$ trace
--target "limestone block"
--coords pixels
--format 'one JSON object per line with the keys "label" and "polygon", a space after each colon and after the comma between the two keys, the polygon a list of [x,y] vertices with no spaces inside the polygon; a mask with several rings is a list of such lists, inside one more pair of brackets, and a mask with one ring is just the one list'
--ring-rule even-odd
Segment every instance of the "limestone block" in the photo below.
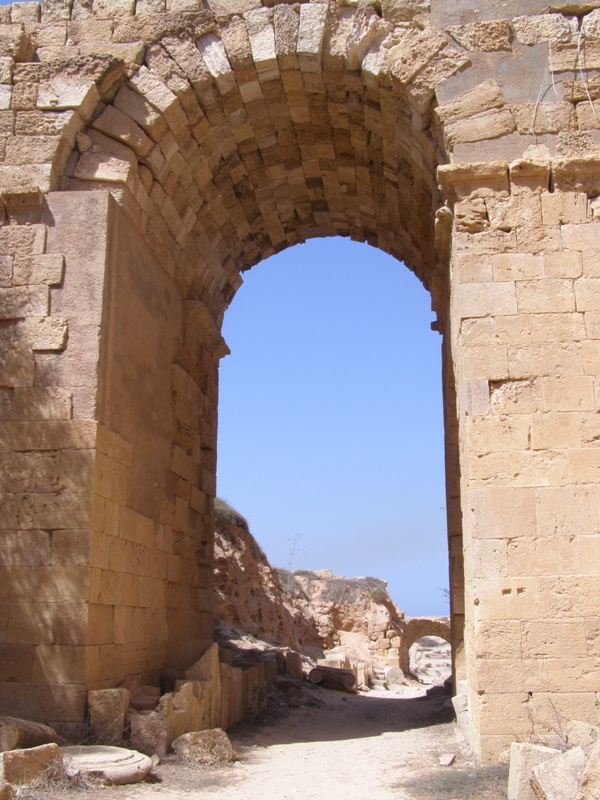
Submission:
{"label": "limestone block", "polygon": [[243,14],[255,8],[259,8],[261,4],[260,0],[210,0],[210,7],[215,16],[225,16],[237,14]]}
{"label": "limestone block", "polygon": [[89,714],[91,731],[98,744],[120,746],[123,742],[125,721],[129,706],[130,692],[125,688],[94,690],[88,693]]}
{"label": "limestone block", "polygon": [[187,126],[188,122],[186,117],[175,94],[146,67],[142,66],[131,78],[129,84],[132,87],[157,109],[163,113],[170,128],[175,132]]}
{"label": "limestone block", "polygon": [[296,53],[300,18],[296,10],[292,6],[279,4],[274,8],[273,19],[273,24],[277,56],[282,69],[296,69],[298,66],[298,61]]}
{"label": "limestone block", "polygon": [[61,317],[34,316],[25,318],[23,326],[32,350],[49,351],[60,351],[64,349],[66,345],[68,330],[67,320]]}
{"label": "limestone block", "polygon": [[167,722],[163,714],[156,712],[143,712],[141,713],[131,713],[127,716],[130,727],[129,742],[132,748],[147,755],[165,756],[169,747],[167,729]]}
{"label": "limestone block", "polygon": [[186,680],[199,681],[207,701],[210,712],[209,724],[211,728],[218,727],[221,720],[221,711],[220,704],[221,700],[220,671],[218,645],[213,643],[199,661],[186,670]]}
{"label": "limestone block", "polygon": [[[580,777],[580,793],[577,800],[593,800],[600,795],[600,742],[598,739],[598,734],[596,734],[596,741],[589,753],[588,760]],[[598,732],[597,726],[594,731]]]}
{"label": "limestone block", "polygon": [[146,156],[152,148],[153,142],[133,120],[128,116],[124,114],[113,106],[109,105],[105,109],[101,115],[94,122],[94,128],[111,137],[120,141],[127,145],[139,156]]}
{"label": "limestone block", "polygon": [[555,42],[551,43],[551,69],[556,72],[571,70],[575,71],[581,68],[589,70],[600,68],[600,42],[597,40],[587,40],[583,39],[579,45],[577,39],[572,43]]}
{"label": "limestone block", "polygon": [[246,13],[245,18],[253,60],[260,79],[264,81],[276,79],[279,75],[275,42],[275,33],[271,21],[271,13],[266,9],[256,9]]}
{"label": "limestone block", "polygon": [[436,54],[446,46],[447,38],[439,32],[429,28],[425,31],[415,28],[411,28],[404,31],[400,43],[389,48],[387,64],[391,73],[403,84],[408,84],[429,62]]}
{"label": "limestone block", "polygon": [[189,732],[174,740],[173,747],[178,756],[187,760],[194,761],[199,764],[211,766],[223,762],[233,762],[236,758],[236,754],[226,733],[221,728],[215,728],[211,730]]}
{"label": "limestone block", "polygon": [[435,112],[439,119],[446,125],[452,124],[483,113],[504,108],[506,104],[503,92],[494,79],[482,83],[471,89],[466,91],[449,101],[440,105]]}
{"label": "limestone block", "polygon": [[595,8],[583,17],[581,24],[581,35],[587,39],[596,39],[600,38],[600,16],[598,8]]}
{"label": "limestone block", "polygon": [[56,286],[60,285],[63,279],[64,265],[64,256],[57,254],[36,255],[25,261],[16,261],[13,272],[13,285],[45,284],[49,286]]}
{"label": "limestone block", "polygon": [[54,179],[51,164],[36,164],[34,165],[6,165],[0,166],[0,194],[6,206],[23,207],[33,207],[40,206],[42,194],[50,190]]}
{"label": "limestone block", "polygon": [[511,22],[517,41],[528,46],[550,41],[570,41],[574,36],[568,19],[560,13],[516,17]]}
{"label": "limestone block", "polygon": [[464,347],[462,352],[463,374],[464,379],[468,381],[477,381],[487,379],[496,381],[505,379],[509,377],[509,364],[507,347],[503,344],[469,347]]}
{"label": "limestone block", "polygon": [[517,487],[496,487],[469,489],[467,499],[471,510],[474,516],[472,521],[474,535],[480,538],[490,538],[497,539],[521,536],[528,536],[535,527],[535,495],[533,489]]}
{"label": "limestone block", "polygon": [[57,154],[60,142],[59,137],[49,136],[15,136],[10,138],[7,143],[6,152],[5,163],[18,165],[36,163],[52,162]]}
{"label": "limestone block", "polygon": [[0,289],[0,319],[10,320],[33,316],[47,316],[49,309],[49,289],[45,286],[36,286],[34,287],[23,287],[11,289]]}
{"label": "limestone block", "polygon": [[580,777],[586,762],[585,752],[580,747],[575,747],[548,760],[534,767],[532,771],[531,784],[535,797],[544,800],[569,800],[577,796]]}
{"label": "limestone block", "polygon": [[[351,70],[360,69],[365,56],[377,38],[383,39],[394,27],[389,23],[384,23],[373,7],[365,7],[358,10],[354,16],[353,24],[345,43],[345,59],[347,68]],[[381,61],[383,66],[384,53],[381,51]]]}
{"label": "limestone block", "polygon": [[576,305],[576,294],[573,289],[573,282],[569,280],[547,279],[541,280],[523,280],[518,282],[516,286],[516,296],[519,313],[558,313],[575,311]]}
{"label": "limestone block", "polygon": [[557,101],[553,102],[546,102],[538,104],[528,103],[512,106],[511,110],[514,117],[517,131],[522,134],[533,134],[556,133],[566,129],[575,127],[576,122],[574,110],[571,103]]}
{"label": "limestone block", "polygon": [[99,153],[85,152],[79,157],[75,171],[75,177],[80,180],[103,181],[131,184],[133,177],[132,167],[130,163],[105,154]]}
{"label": "limestone block", "polygon": [[452,698],[452,702],[454,709],[459,729],[468,745],[470,738],[470,714],[467,694],[458,694]]}
{"label": "limestone block", "polygon": [[575,251],[563,251],[559,253],[547,253],[543,255],[544,265],[544,272],[547,278],[565,278],[572,279],[581,277],[583,270],[583,260],[580,253]]}
{"label": "limestone block", "polygon": [[299,680],[303,679],[302,658],[299,652],[289,650],[285,655],[286,674],[291,677]]}
{"label": "limestone block", "polygon": [[514,253],[509,254],[497,254],[492,256],[493,275],[494,281],[526,280],[539,279],[544,277],[544,267],[545,263],[544,258],[540,255],[534,255],[526,253]]}
{"label": "limestone block", "polygon": [[546,377],[541,379],[542,396],[545,411],[572,411],[577,410],[590,411],[595,409],[594,388],[593,379],[589,377],[568,376],[570,377]]}
{"label": "limestone block", "polygon": [[326,3],[315,2],[301,5],[297,44],[297,52],[300,68],[303,72],[312,73],[320,73],[322,60],[322,48],[325,30],[325,24],[327,17],[328,7]]}
{"label": "limestone block", "polygon": [[542,415],[533,415],[532,420],[532,449],[537,450],[544,450],[562,448],[579,447],[579,421],[576,413],[550,412]]}
{"label": "limestone block", "polygon": [[11,23],[39,22],[40,16],[40,4],[36,2],[14,2],[11,7]]}
{"label": "limestone block", "polygon": [[167,123],[163,116],[147,101],[142,96],[128,88],[127,86],[123,86],[118,92],[114,101],[114,107],[129,117],[143,129],[153,141],[158,142],[166,131],[167,127]]}
{"label": "limestone block", "polygon": [[426,0],[383,0],[382,5],[382,12],[383,18],[395,24],[412,20],[417,16],[426,14],[430,12],[430,3]]}
{"label": "limestone block", "polygon": [[87,153],[107,155],[111,156],[120,161],[127,162],[132,168],[133,172],[137,172],[137,159],[132,149],[126,145],[94,129],[88,129],[86,134],[78,134],[77,139],[78,147],[82,153]]}
{"label": "limestone block", "polygon": [[530,783],[530,777],[534,767],[556,756],[559,751],[549,747],[535,744],[513,742],[511,745],[509,774],[507,796],[508,800],[537,800]]}
{"label": "limestone block", "polygon": [[226,731],[229,726],[229,710],[230,700],[229,696],[230,690],[230,665],[226,663],[220,663],[221,704],[221,722],[219,727]]}
{"label": "limestone block", "polygon": [[462,46],[471,51],[479,51],[490,52],[500,50],[511,50],[510,42],[511,30],[508,20],[494,20],[487,22],[478,22],[465,25],[453,26],[448,29],[448,33]]}
{"label": "limestone block", "polygon": [[195,43],[210,73],[213,77],[221,94],[226,94],[234,88],[236,84],[236,80],[233,72],[222,40],[213,33],[207,33]]}
{"label": "limestone block", "polygon": [[515,131],[516,126],[513,114],[507,109],[499,109],[483,113],[468,119],[464,119],[444,126],[444,134],[450,147],[460,143],[474,142],[501,137]]}
{"label": "limestone block", "polygon": [[18,785],[28,784],[44,775],[50,775],[59,776],[63,774],[63,757],[61,748],[55,742],[26,749],[14,750],[2,753],[3,779],[8,783]]}
{"label": "limestone block", "polygon": [[77,109],[83,118],[89,116],[100,99],[100,95],[95,85],[89,80],[58,76],[47,81],[40,82],[37,95],[37,108],[44,110],[56,111],[68,109]]}
{"label": "limestone block", "polygon": [[584,278],[574,281],[576,304],[578,311],[593,311],[600,310],[600,279],[594,278]]}
{"label": "limestone block", "polygon": [[135,4],[135,0],[95,0],[94,7],[94,16],[100,19],[112,19],[121,16],[130,16],[134,14]]}
{"label": "limestone block", "polygon": [[458,296],[458,310],[461,318],[476,317],[484,317],[490,315],[508,315],[518,313],[515,284],[512,280],[504,282],[464,284],[459,287]]}
{"label": "limestone block", "polygon": [[0,800],[12,800],[16,795],[16,790],[12,785],[7,783],[0,784]]}
{"label": "limestone block", "polygon": [[243,719],[242,694],[242,672],[241,668],[233,667],[229,667],[229,691],[228,726],[230,727]]}

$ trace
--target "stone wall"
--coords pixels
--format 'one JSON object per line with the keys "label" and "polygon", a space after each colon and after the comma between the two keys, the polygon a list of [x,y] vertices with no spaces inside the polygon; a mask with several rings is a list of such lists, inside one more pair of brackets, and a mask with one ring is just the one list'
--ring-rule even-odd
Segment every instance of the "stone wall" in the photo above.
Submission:
{"label": "stone wall", "polygon": [[553,710],[595,722],[600,592],[597,487],[598,201],[600,11],[591,3],[551,7],[541,0],[480,3],[473,0],[385,0],[381,3],[281,3],[256,0],[43,0],[0,8],[0,332],[4,356],[0,368],[0,430],[2,445],[0,628],[0,705],[5,712],[76,723],[84,715],[85,691],[125,678],[181,669],[195,661],[209,639],[218,361],[227,351],[219,332],[224,312],[241,282],[240,273],[277,251],[313,236],[341,235],[368,242],[403,260],[429,288],[443,338],[449,535],[455,674],[468,684],[472,745],[481,758],[492,758],[535,718],[540,725]]}

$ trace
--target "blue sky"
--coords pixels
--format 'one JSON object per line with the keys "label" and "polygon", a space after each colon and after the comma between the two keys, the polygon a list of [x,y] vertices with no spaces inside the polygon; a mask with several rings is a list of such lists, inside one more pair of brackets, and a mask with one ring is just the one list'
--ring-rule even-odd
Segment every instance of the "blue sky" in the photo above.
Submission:
{"label": "blue sky", "polygon": [[440,588],[448,586],[444,482],[440,336],[429,329],[433,316],[428,293],[406,266],[376,249],[341,238],[311,240],[265,260],[244,275],[244,282],[226,313],[223,333],[232,353],[221,361],[219,414],[218,493],[248,519],[251,530],[273,565],[297,569],[328,569],[348,577],[369,575],[387,580],[392,599],[409,615],[444,614],[449,610]]}

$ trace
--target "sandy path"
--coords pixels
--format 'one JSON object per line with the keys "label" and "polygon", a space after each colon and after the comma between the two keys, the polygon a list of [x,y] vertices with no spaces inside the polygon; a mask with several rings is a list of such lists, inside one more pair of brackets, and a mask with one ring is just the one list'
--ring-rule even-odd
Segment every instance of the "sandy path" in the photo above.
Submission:
{"label": "sandy path", "polygon": [[[469,771],[473,765],[453,723],[438,721],[451,716],[443,707],[445,694],[430,698],[396,696],[384,691],[349,696],[308,685],[304,692],[304,705],[274,720],[251,726],[240,726],[229,733],[240,758],[237,765],[215,769],[193,768],[184,769],[168,760],[158,768],[164,783],[129,788],[126,796],[132,800],[179,800],[183,797],[193,800],[210,796],[211,800],[326,800],[333,797],[348,800],[448,800],[455,798],[503,798],[503,792],[471,794]],[[439,756],[448,753],[457,755],[453,767],[440,767]]]}
{"label": "sandy path", "polygon": [[[425,698],[423,688],[405,688],[403,697],[383,690],[354,695],[328,690],[305,683],[302,690],[302,705],[298,708],[271,711],[260,723],[237,726],[228,733],[239,756],[238,763],[209,768],[182,762],[170,755],[155,770],[160,782],[117,787],[97,787],[91,790],[65,791],[24,794],[22,800],[107,800],[244,800],[466,800],[503,800],[506,796],[506,769],[479,770],[475,768],[451,718],[451,712],[444,706],[447,696],[442,691]],[[442,754],[454,754],[457,761],[450,767],[440,767],[439,758]]]}

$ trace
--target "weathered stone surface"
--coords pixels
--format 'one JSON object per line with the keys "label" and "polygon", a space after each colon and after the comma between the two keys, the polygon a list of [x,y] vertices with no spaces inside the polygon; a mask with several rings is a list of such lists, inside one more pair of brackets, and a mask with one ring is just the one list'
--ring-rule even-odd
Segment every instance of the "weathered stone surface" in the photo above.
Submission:
{"label": "weathered stone surface", "polygon": [[586,755],[582,748],[576,747],[548,760],[534,767],[532,772],[531,785],[535,797],[541,800],[565,800],[577,796],[581,776],[586,763]]}
{"label": "weathered stone surface", "polygon": [[92,735],[99,745],[113,745],[117,747],[123,744],[125,720],[127,715],[131,695],[128,689],[123,688],[94,690],[88,693],[90,727]]}
{"label": "weathered stone surface", "polygon": [[53,743],[57,743],[57,733],[49,726],[40,723],[4,716],[0,718],[0,752],[11,750],[35,747],[44,744]]}
{"label": "weathered stone surface", "polygon": [[114,746],[90,745],[67,747],[63,748],[65,771],[70,777],[91,775],[102,780],[108,784],[121,785],[140,782],[144,780],[153,767],[153,762],[150,757],[125,748]]}
{"label": "weathered stone surface", "polygon": [[227,734],[219,727],[211,730],[191,732],[184,734],[173,741],[173,748],[179,757],[204,765],[212,765],[222,762],[231,762],[235,760],[236,756]]}
{"label": "weathered stone surface", "polygon": [[600,741],[596,735],[596,740],[588,755],[588,759],[580,778],[580,787],[578,800],[592,800],[600,795]]}
{"label": "weathered stone surface", "polygon": [[303,679],[302,659],[300,653],[293,651],[287,651],[285,659],[286,674],[295,679]]}
{"label": "weathered stone surface", "polygon": [[530,782],[530,778],[534,767],[556,756],[558,751],[553,748],[529,743],[518,743],[512,742],[510,753],[510,764],[507,795],[508,800],[535,800],[536,796]]}
{"label": "weathered stone surface", "polygon": [[59,777],[63,774],[63,756],[61,748],[56,743],[49,743],[26,749],[21,749],[8,751],[1,754],[4,781],[10,784],[21,785],[30,783],[44,775]]}
{"label": "weathered stone surface", "polygon": [[128,717],[130,729],[129,742],[133,748],[147,755],[165,756],[168,751],[169,745],[168,739],[167,722],[164,715],[157,712],[130,713]]}

